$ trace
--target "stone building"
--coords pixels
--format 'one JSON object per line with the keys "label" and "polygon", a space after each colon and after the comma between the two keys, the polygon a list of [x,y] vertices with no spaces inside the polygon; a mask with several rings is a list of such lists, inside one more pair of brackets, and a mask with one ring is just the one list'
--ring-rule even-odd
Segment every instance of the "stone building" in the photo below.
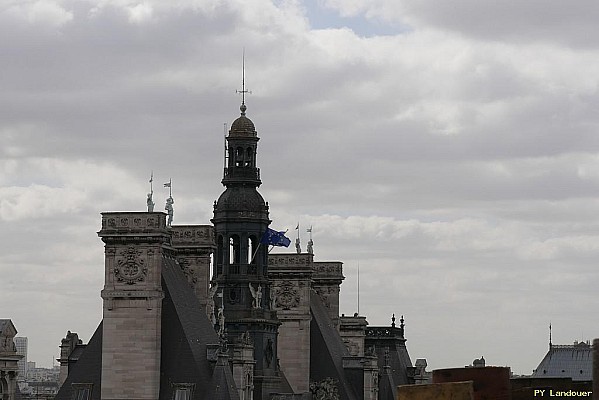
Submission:
{"label": "stone building", "polygon": [[394,400],[396,385],[413,383],[414,371],[405,344],[403,317],[399,326],[370,327],[363,316],[339,317],[339,293],[343,278],[342,263],[315,261],[312,252],[269,255],[265,236],[270,224],[268,204],[257,190],[261,183],[257,157],[258,136],[254,124],[246,115],[246,105],[242,102],[240,116],[231,125],[227,138],[226,164],[222,181],[225,189],[214,205],[212,225],[169,225],[163,212],[102,212],[102,226],[98,234],[105,245],[105,284],[101,294],[103,301],[103,319],[87,345],[83,345],[75,334],[69,332],[61,345],[61,388],[56,399],[148,400],[229,399],[249,400],[304,399],[324,397],[348,400]]}
{"label": "stone building", "polygon": [[10,319],[0,319],[0,399],[7,400],[16,400],[19,392],[17,382],[18,374],[19,370],[18,363],[23,356],[17,354],[17,349],[14,341],[17,331],[14,325]]}

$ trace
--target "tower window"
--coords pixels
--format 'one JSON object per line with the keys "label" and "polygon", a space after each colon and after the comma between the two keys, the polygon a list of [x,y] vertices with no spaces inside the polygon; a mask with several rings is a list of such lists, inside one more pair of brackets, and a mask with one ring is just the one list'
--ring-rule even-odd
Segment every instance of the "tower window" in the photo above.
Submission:
{"label": "tower window", "polygon": [[223,240],[224,242],[222,235],[219,235],[217,241],[217,257],[216,264],[218,265],[222,265],[224,261],[223,258],[224,258],[223,247]]}
{"label": "tower window", "polygon": [[246,155],[245,164],[246,167],[252,167],[253,165],[253,149],[250,147],[248,147],[246,151]]}
{"label": "tower window", "polygon": [[230,238],[230,249],[229,260],[230,264],[239,264],[240,262],[240,239],[238,235],[232,235]]}
{"label": "tower window", "polygon": [[243,161],[244,155],[244,153],[243,148],[239,147],[237,147],[236,150],[235,165],[238,167],[240,167],[244,165],[244,159]]}
{"label": "tower window", "polygon": [[191,400],[193,392],[194,384],[186,383],[173,383],[173,400]]}
{"label": "tower window", "polygon": [[248,239],[248,264],[256,264],[256,260],[257,254],[255,254],[258,248],[258,243],[256,237],[252,235]]}

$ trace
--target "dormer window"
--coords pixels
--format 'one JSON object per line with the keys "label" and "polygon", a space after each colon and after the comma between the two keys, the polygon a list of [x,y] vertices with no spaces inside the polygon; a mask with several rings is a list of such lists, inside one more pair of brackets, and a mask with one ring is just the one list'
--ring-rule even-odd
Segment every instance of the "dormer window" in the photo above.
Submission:
{"label": "dormer window", "polygon": [[89,383],[73,383],[72,385],[73,391],[73,395],[72,399],[75,400],[90,400],[93,386],[93,384]]}
{"label": "dormer window", "polygon": [[173,400],[192,400],[193,389],[195,385],[190,383],[173,383]]}

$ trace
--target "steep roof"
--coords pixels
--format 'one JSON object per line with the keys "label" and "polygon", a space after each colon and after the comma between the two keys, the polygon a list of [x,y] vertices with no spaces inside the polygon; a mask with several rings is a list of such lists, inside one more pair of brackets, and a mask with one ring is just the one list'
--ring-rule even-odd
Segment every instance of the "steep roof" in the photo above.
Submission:
{"label": "steep roof", "polygon": [[[213,368],[207,358],[207,344],[219,344],[218,337],[205,312],[187,281],[181,269],[175,260],[165,258],[162,269],[163,289],[165,293],[163,304],[162,330],[161,373],[160,399],[173,399],[173,383],[190,383],[195,384],[194,399],[237,399],[238,395],[229,368],[219,368],[218,362],[213,374]],[[216,386],[214,380],[219,382]]]}
{"label": "steep roof", "polygon": [[572,345],[552,345],[549,350],[532,375],[534,377],[568,377],[575,381],[592,381],[592,345],[582,342]]}
{"label": "steep roof", "polygon": [[310,297],[310,307],[312,318],[310,326],[310,380],[317,382],[329,377],[338,382],[338,388],[341,400],[353,400],[358,398],[349,383],[343,367],[343,356],[350,356],[347,348],[337,330],[333,324],[323,303],[320,297],[316,292],[312,291]]}
{"label": "steep roof", "polygon": [[[226,357],[221,356],[214,367],[207,358],[207,344],[218,344],[218,337],[176,260],[164,258],[162,268],[162,285],[165,295],[163,302],[161,328],[162,332],[161,343],[161,354],[160,399],[171,400],[177,384],[190,384],[194,385],[193,400],[213,399],[218,400],[239,400],[238,395],[230,369],[226,362]],[[71,400],[73,395],[73,383],[93,383],[91,400],[100,400],[101,388],[102,342],[102,322],[94,334],[82,352],[77,363],[70,368],[68,377],[55,398],[57,400]]]}
{"label": "steep roof", "polygon": [[102,343],[103,325],[101,321],[96,330],[92,336],[76,364],[76,366],[71,367],[67,378],[56,395],[55,400],[71,400],[73,397],[73,383],[81,383],[92,384],[91,396],[91,400],[100,400],[101,390],[101,375],[102,353]]}

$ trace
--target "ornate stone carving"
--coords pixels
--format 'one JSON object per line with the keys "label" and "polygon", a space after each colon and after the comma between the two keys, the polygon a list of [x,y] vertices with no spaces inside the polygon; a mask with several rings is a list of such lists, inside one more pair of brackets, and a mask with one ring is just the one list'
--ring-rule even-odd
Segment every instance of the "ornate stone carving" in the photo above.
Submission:
{"label": "ornate stone carving", "polygon": [[339,400],[340,397],[337,386],[337,381],[331,378],[327,378],[321,381],[310,383],[310,391],[312,394],[312,400]]}
{"label": "ornate stone carving", "polygon": [[270,367],[271,364],[273,359],[274,354],[273,345],[273,341],[269,338],[267,341],[264,352],[265,359],[267,367]]}
{"label": "ornate stone carving", "polygon": [[262,291],[262,287],[260,283],[257,288],[258,289],[254,289],[253,285],[250,283],[248,283],[249,288],[251,294],[253,298],[253,307],[256,308],[261,308],[262,298],[263,294]]}
{"label": "ornate stone carving", "polygon": [[147,274],[147,268],[144,260],[140,258],[142,252],[131,246],[126,249],[121,251],[116,260],[117,265],[114,269],[115,276],[119,282],[124,282],[127,284],[132,285],[138,282],[144,281]]}
{"label": "ornate stone carving", "polygon": [[193,287],[195,287],[195,285],[198,281],[195,271],[191,268],[190,263],[186,258],[181,257],[177,260],[183,272],[187,279],[188,283]]}
{"label": "ornate stone carving", "polygon": [[299,291],[291,281],[283,281],[276,287],[275,292],[275,306],[287,310],[297,307],[299,305],[300,299]]}

